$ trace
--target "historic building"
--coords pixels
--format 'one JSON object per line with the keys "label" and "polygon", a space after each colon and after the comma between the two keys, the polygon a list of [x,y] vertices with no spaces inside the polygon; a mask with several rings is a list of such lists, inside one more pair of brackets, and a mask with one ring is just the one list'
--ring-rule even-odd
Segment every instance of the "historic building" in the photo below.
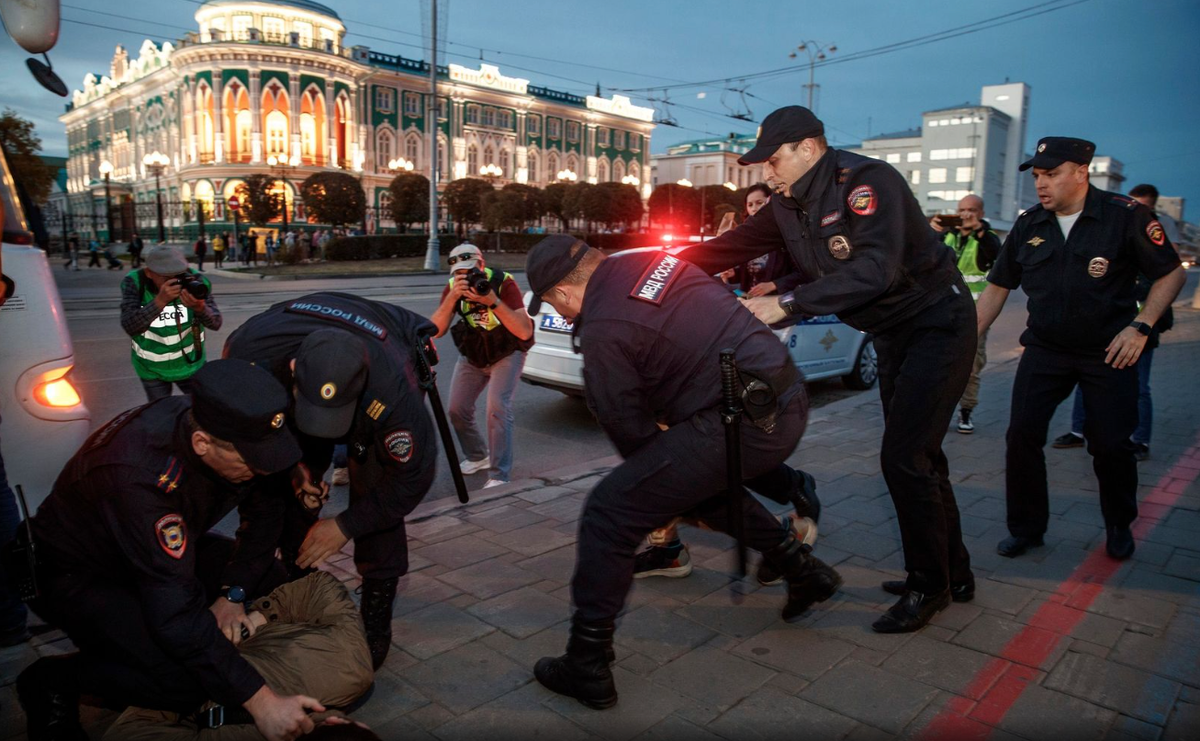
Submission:
{"label": "historic building", "polygon": [[[649,151],[654,112],[623,97],[579,96],[534,85],[528,80],[504,76],[496,66],[439,66],[437,126],[430,126],[429,64],[342,43],[347,29],[334,10],[310,0],[208,0],[195,13],[198,30],[173,43],[143,42],[136,59],[118,46],[107,75],[89,74],[60,119],[68,129],[67,206],[79,231],[106,230],[105,179],[117,224],[132,223],[152,237],[157,226],[157,200],[161,197],[168,231],[179,238],[195,234],[200,203],[207,221],[231,221],[226,204],[247,174],[273,172],[287,198],[289,222],[307,220],[295,186],[312,173],[339,169],[361,178],[370,206],[386,206],[387,185],[399,169],[429,174],[428,138],[436,129],[440,185],[458,178],[487,176],[499,185],[514,181],[542,186],[560,180],[632,182],[649,195]],[[113,238],[123,237],[126,229],[118,225]]]}

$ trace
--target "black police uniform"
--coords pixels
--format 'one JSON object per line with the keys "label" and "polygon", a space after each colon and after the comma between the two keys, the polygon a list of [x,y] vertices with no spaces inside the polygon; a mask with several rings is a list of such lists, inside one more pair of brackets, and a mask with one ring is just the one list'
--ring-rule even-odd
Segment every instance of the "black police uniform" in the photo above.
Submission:
{"label": "black police uniform", "polygon": [[1007,442],[1006,483],[1009,532],[1014,536],[1038,540],[1048,528],[1049,510],[1044,448],[1049,422],[1057,407],[1079,383],[1086,409],[1085,435],[1099,487],[1103,516],[1108,527],[1127,528],[1137,516],[1137,468],[1130,436],[1137,426],[1137,364],[1118,370],[1105,363],[1106,347],[1138,315],[1136,281],[1139,271],[1152,282],[1180,267],[1179,256],[1149,209],[1133,199],[1089,186],[1083,209],[1066,240],[1054,214],[1037,204],[1017,219],[987,280],[1005,289],[1022,288],[1028,297],[1028,322],[1020,341],[1025,347],[1014,382]]}
{"label": "black police uniform", "polygon": [[[329,467],[335,443],[347,444],[350,475],[350,507],[335,518],[342,532],[355,541],[354,562],[363,579],[394,579],[408,572],[408,552],[404,518],[420,503],[434,481],[438,451],[435,431],[424,402],[425,392],[419,388],[413,357],[419,331],[433,332],[433,324],[403,308],[342,293],[322,292],[279,303],[245,322],[226,342],[224,356],[246,359],[271,372],[288,390],[294,389],[290,363],[304,339],[318,329],[333,328],[345,330],[361,340],[367,348],[369,369],[366,388],[360,397],[349,434],[339,440],[311,437],[292,427],[304,451],[304,461],[312,472],[321,473]],[[294,558],[294,551],[317,515],[300,516],[300,507],[288,505],[289,517],[300,517],[284,538],[284,555]]]}
{"label": "black police uniform", "polygon": [[953,253],[940,242],[901,175],[892,166],[848,152],[828,148],[815,166],[791,187],[792,197],[774,195],[767,206],[731,232],[683,250],[680,256],[714,273],[784,244],[804,283],[794,292],[794,311],[808,315],[836,314],[846,324],[874,335],[885,423],[880,464],[897,511],[910,590],[929,595],[972,580],[942,440],[969,377],[976,350],[975,310],[972,298],[956,268]]}
{"label": "black police uniform", "polygon": [[[593,623],[611,622],[620,612],[632,581],[635,551],[646,534],[685,513],[714,529],[728,532],[726,497],[720,495],[725,483],[725,447],[718,406],[721,390],[719,352],[734,347],[739,370],[778,380],[780,410],[772,433],[744,421],[742,433],[744,474],[750,489],[778,493],[799,485],[794,471],[782,463],[793,452],[807,423],[807,400],[802,381],[778,339],[717,282],[685,261],[662,253],[636,253],[603,260],[589,280],[575,331],[584,357],[585,394],[589,407],[625,460],[596,486],[589,496],[580,523],[577,564],[571,587],[578,620]],[[786,536],[779,523],[756,499],[745,497],[742,502],[747,545],[763,552],[779,545]]]}
{"label": "black police uniform", "polygon": [[221,558],[229,553],[204,535],[241,502],[272,496],[253,482],[237,486],[220,477],[194,454],[187,418],[192,397],[172,396],[125,412],[92,434],[60,474],[53,491],[30,521],[39,558],[40,597],[30,605],[47,622],[63,629],[80,650],[75,669],[79,691],[122,703],[186,713],[208,699],[233,707],[243,705],[264,682],[220,631],[209,608],[220,585],[241,585],[252,593],[264,593],[279,583],[263,583],[259,567],[264,553],[269,561],[275,543],[239,539],[239,558],[227,566]]}

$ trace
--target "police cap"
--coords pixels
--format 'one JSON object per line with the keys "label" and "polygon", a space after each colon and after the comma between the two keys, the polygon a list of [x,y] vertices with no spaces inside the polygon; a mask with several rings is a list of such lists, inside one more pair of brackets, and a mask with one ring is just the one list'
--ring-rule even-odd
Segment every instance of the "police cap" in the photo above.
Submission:
{"label": "police cap", "polygon": [[759,128],[756,146],[738,159],[738,163],[743,166],[767,161],[781,145],[824,135],[824,124],[808,109],[802,106],[786,106],[773,112],[766,117]]}
{"label": "police cap", "polygon": [[1088,164],[1092,161],[1095,151],[1095,144],[1086,140],[1067,137],[1046,137],[1039,140],[1035,155],[1030,159],[1019,166],[1019,171],[1025,171],[1034,167],[1041,169],[1053,169],[1066,162],[1073,162],[1079,164]]}
{"label": "police cap", "polygon": [[341,329],[323,328],[309,334],[299,346],[295,360],[294,380],[296,392],[295,407],[296,422],[300,430],[306,434],[323,438],[337,438],[349,431],[359,399],[366,385],[368,372],[367,352],[362,340]]}
{"label": "police cap", "polygon": [[285,423],[289,395],[270,373],[246,361],[237,359],[219,359],[207,363],[191,377],[192,410],[194,419],[200,428],[221,440],[231,443],[247,464],[258,473],[272,474],[289,468],[301,459],[301,450]]}
{"label": "police cap", "polygon": [[[528,309],[529,315],[536,315],[541,308],[541,296],[547,293],[573,270],[591,248],[584,242],[570,235],[559,234],[549,236],[539,242],[528,252],[526,262],[526,272],[532,294]],[[573,256],[572,249],[578,244],[582,246]]]}

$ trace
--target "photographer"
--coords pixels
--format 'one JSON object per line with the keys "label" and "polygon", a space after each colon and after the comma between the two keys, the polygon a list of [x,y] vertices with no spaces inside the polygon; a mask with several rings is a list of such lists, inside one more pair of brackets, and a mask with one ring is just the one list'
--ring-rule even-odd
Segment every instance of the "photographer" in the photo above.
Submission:
{"label": "photographer", "polygon": [[[463,473],[470,474],[488,468],[489,476],[484,489],[510,481],[512,467],[513,397],[525,360],[526,352],[533,344],[533,324],[523,305],[521,292],[512,276],[506,272],[497,274],[487,267],[479,248],[463,243],[451,251],[448,261],[453,274],[431,319],[438,329],[437,338],[445,334],[455,313],[461,318],[450,332],[461,355],[455,367],[449,401],[449,414],[465,458],[461,465]],[[487,386],[488,439],[486,445],[475,421],[475,402]]]}
{"label": "photographer", "polygon": [[204,328],[219,330],[222,324],[222,316],[211,294],[210,281],[189,268],[182,249],[162,244],[152,249],[147,256],[144,267],[130,272],[122,281],[121,326],[132,339],[132,362],[150,402],[171,395],[173,383],[185,394],[190,393],[189,380],[205,363]]}

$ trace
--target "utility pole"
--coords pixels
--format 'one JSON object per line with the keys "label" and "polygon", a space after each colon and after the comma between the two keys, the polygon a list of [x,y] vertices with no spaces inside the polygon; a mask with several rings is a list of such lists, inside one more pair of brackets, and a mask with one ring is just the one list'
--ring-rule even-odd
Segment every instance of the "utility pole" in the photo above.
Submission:
{"label": "utility pole", "polygon": [[796,49],[789,54],[789,58],[795,59],[799,56],[797,52],[805,52],[809,58],[809,84],[802,86],[808,90],[808,110],[814,110],[814,94],[817,87],[815,80],[815,66],[817,62],[827,59],[827,53],[831,54],[837,51],[836,45],[831,42],[819,42],[811,40],[805,40]]}
{"label": "utility pole", "polygon": [[431,8],[430,43],[430,67],[429,71],[430,97],[427,107],[426,126],[430,162],[429,181],[430,186],[429,197],[430,212],[429,216],[430,232],[425,259],[424,269],[437,273],[440,260],[440,244],[438,234],[438,226],[437,183],[439,170],[437,141],[438,135],[437,60],[438,26],[438,0],[430,0]]}

